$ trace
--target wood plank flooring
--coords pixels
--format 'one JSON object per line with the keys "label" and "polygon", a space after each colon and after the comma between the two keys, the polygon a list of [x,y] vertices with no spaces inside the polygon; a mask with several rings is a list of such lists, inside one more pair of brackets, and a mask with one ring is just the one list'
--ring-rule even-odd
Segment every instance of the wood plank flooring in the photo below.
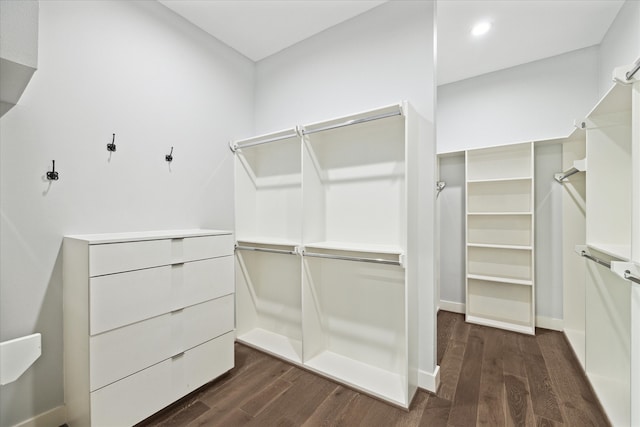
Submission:
{"label": "wood plank flooring", "polygon": [[141,423],[139,427],[202,426],[356,426],[377,427],[408,426],[606,426],[610,424],[562,333],[541,329],[536,330],[535,337],[465,323],[462,315],[441,311],[438,315],[438,363],[441,368],[441,383],[437,395],[419,390],[409,411],[404,411],[242,345],[236,343],[236,366],[231,372]]}

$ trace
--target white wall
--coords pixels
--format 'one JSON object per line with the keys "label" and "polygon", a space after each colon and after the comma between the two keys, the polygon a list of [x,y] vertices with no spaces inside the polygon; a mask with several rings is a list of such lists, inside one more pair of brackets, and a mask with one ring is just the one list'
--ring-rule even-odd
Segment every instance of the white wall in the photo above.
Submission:
{"label": "white wall", "polygon": [[257,133],[266,133],[299,124],[307,124],[409,99],[420,115],[433,121],[434,101],[433,33],[431,2],[417,2],[409,0],[395,0],[336,26],[257,63],[255,126]]}
{"label": "white wall", "polygon": [[[233,228],[232,155],[227,145],[230,139],[252,134],[254,64],[155,2],[44,1],[40,3],[39,67],[19,104],[0,119],[0,212],[1,216],[0,337],[2,341],[41,331],[43,340],[41,358],[17,382],[1,387],[0,426],[9,426],[63,404],[62,343],[62,299],[61,242],[65,234],[194,227]],[[55,158],[60,180],[49,183],[43,178]],[[109,155],[105,147],[115,132],[117,151]],[[174,145],[174,162],[169,165],[163,158]]]}
{"label": "white wall", "polygon": [[615,67],[633,63],[640,58],[640,1],[636,0],[627,0],[623,6],[600,44],[600,61],[599,68],[600,72],[599,81],[599,96],[602,97],[612,87],[612,72]]}
{"label": "white wall", "polygon": [[463,149],[506,144],[566,136],[572,131],[574,120],[585,116],[598,100],[598,47],[591,47],[438,87],[438,152],[458,151]]}
{"label": "white wall", "polygon": [[[434,36],[435,2],[395,0],[384,4],[368,12],[329,29],[258,63],[256,84],[255,127],[257,133],[265,133],[302,124],[306,124],[402,101],[407,99],[425,119],[433,122],[435,109]],[[435,299],[433,284],[423,286],[420,314],[421,334],[420,368],[424,373],[433,374],[435,369]]]}

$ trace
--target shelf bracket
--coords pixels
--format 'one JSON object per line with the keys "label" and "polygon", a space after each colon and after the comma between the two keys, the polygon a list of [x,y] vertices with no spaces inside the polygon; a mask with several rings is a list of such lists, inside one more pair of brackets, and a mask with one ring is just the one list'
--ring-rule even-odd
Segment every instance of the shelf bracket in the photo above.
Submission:
{"label": "shelf bracket", "polygon": [[623,85],[629,85],[634,83],[634,81],[639,81],[638,77],[635,77],[640,69],[640,58],[634,64],[630,64],[618,67],[613,70],[612,77],[613,82]]}
{"label": "shelf bracket", "polygon": [[565,179],[577,173],[586,171],[587,167],[587,162],[586,157],[585,159],[577,160],[573,162],[573,166],[568,170],[561,173],[556,173],[553,178],[559,183],[563,183]]}
{"label": "shelf bracket", "polygon": [[626,280],[628,280],[637,284],[640,284],[640,266],[639,266],[632,262],[623,262],[615,261],[611,263],[611,270],[616,274]]}

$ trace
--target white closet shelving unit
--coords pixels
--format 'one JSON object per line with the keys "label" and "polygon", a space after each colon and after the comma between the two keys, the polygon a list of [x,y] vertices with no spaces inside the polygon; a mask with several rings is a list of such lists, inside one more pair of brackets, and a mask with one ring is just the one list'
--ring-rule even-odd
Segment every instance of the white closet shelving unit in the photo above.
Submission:
{"label": "white closet shelving unit", "polygon": [[[407,102],[301,127],[280,133],[237,142],[234,146],[236,153],[237,249],[238,340],[262,349],[330,378],[404,408],[408,408],[417,388],[418,356],[418,282],[424,279],[418,256],[431,237],[430,228],[420,221],[433,206],[432,192],[418,190],[426,162],[434,160],[434,146],[420,132],[426,132],[426,124]],[[268,188],[260,189],[260,167],[272,172]],[[276,250],[286,253],[257,252],[243,248]],[[260,217],[267,214],[273,216],[270,220]],[[249,257],[262,257],[261,263]]]}
{"label": "white closet shelving unit", "polygon": [[583,369],[585,365],[585,324],[586,320],[585,307],[585,270],[583,260],[573,255],[576,245],[584,245],[586,241],[586,174],[581,172],[587,172],[586,147],[586,137],[584,129],[578,128],[567,138],[559,139],[558,143],[562,144],[562,156],[563,172],[556,174],[555,179],[563,185],[562,206],[563,224],[562,229],[563,251],[562,261],[563,265],[563,326],[564,332],[571,346]]}
{"label": "white closet shelving unit", "polygon": [[533,142],[481,149],[467,150],[466,155],[467,235],[466,254],[467,265],[466,300],[466,321],[524,333],[533,334],[535,329],[534,253],[533,152]]}
{"label": "white closet shelving unit", "polygon": [[235,178],[236,198],[236,234],[237,340],[297,363],[302,363],[301,292],[300,288],[301,266],[297,251],[301,241],[301,144],[296,128],[236,142],[232,147],[236,155]]}
{"label": "white closet shelving unit", "polygon": [[[632,99],[633,85],[616,84],[605,96],[585,119],[588,170],[586,174],[586,246],[578,247],[577,251],[586,258],[585,305],[585,371],[613,425],[637,425],[638,419],[633,423],[631,418],[632,396],[631,391],[632,361],[639,358],[640,354],[634,355],[632,349],[632,286],[636,286],[616,272],[616,265],[635,270],[632,260],[632,228],[640,226],[640,212],[632,212],[632,188],[639,185],[632,182],[632,150],[639,150],[638,135],[632,136],[632,122],[640,120],[640,111],[637,105],[632,109]],[[636,83],[636,92],[640,83]]]}

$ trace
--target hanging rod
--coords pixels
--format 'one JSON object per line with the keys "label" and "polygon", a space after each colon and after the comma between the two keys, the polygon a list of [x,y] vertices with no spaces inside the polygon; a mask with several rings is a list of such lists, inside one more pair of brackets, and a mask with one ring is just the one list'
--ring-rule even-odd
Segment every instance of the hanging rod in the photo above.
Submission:
{"label": "hanging rod", "polygon": [[289,134],[284,135],[271,138],[252,142],[244,144],[232,143],[230,145],[231,150],[234,152],[239,149],[247,148],[268,143],[274,142],[286,139],[300,136],[296,129],[296,132]]}
{"label": "hanging rod", "polygon": [[236,245],[235,249],[238,250],[242,250],[273,253],[282,254],[286,254],[295,255],[298,253],[294,250],[283,250],[279,249],[265,248],[249,246]]}
{"label": "hanging rod", "polygon": [[303,128],[302,131],[302,135],[307,135],[324,131],[326,131],[353,125],[367,122],[386,118],[396,116],[402,115],[402,110],[400,110],[382,114],[378,115],[371,116],[358,119],[355,119],[340,123],[323,127],[322,128],[307,130]]}
{"label": "hanging rod", "polygon": [[315,257],[320,258],[341,260],[350,261],[364,262],[391,265],[402,265],[400,261],[389,260],[385,259],[376,258],[358,257],[337,255],[317,253],[310,253],[303,250],[301,253],[304,256]]}
{"label": "hanging rod", "polygon": [[635,66],[628,72],[627,72],[625,76],[627,80],[631,80],[631,79],[640,68],[640,58],[635,64]]}
{"label": "hanging rod", "polygon": [[611,264],[605,261],[593,256],[584,251],[585,250],[581,251],[581,256],[589,259],[597,263],[610,269],[611,269]]}
{"label": "hanging rod", "polygon": [[640,284],[640,277],[635,276],[631,274],[630,270],[625,270],[624,273],[624,278],[633,282],[637,284]]}
{"label": "hanging rod", "polygon": [[561,173],[554,174],[554,179],[558,182],[562,184],[565,179],[579,172],[583,172],[587,170],[586,157],[585,159],[577,160],[573,162],[573,166],[568,170]]}
{"label": "hanging rod", "polygon": [[581,172],[580,170],[573,167],[572,168],[565,172],[557,174],[554,176],[555,180],[561,183],[567,178],[579,172]]}

